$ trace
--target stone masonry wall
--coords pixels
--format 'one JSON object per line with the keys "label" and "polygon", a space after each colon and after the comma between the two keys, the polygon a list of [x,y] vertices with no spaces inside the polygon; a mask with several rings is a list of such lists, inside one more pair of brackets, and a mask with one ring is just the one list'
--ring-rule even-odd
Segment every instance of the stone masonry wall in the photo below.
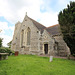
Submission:
{"label": "stone masonry wall", "polygon": [[[16,41],[16,50],[20,51],[18,52],[23,54],[26,53],[34,53],[34,54],[39,52],[39,46],[38,48],[39,44],[39,39],[40,31],[37,29],[36,25],[35,27],[31,20],[27,17],[25,17],[25,18],[21,24],[20,31],[19,29]],[[27,45],[27,36],[26,32],[27,34],[27,30],[28,26],[30,29],[30,34],[31,32],[30,41],[30,45]],[[25,45],[25,48],[21,48],[21,31],[24,30],[23,44],[24,47]]]}
{"label": "stone masonry wall", "polygon": [[57,47],[58,47],[56,51],[55,49],[55,55],[63,56],[67,56],[68,52],[70,55],[70,51],[67,45],[63,39],[62,35],[58,35],[60,36],[56,36],[54,37],[56,42],[58,43]]}

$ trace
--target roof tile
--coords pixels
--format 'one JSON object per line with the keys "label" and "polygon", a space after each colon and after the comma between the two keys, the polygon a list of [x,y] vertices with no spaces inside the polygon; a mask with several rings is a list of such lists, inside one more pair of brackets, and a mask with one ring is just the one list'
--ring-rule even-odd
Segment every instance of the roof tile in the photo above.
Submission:
{"label": "roof tile", "polygon": [[42,34],[45,28],[50,34],[55,35],[59,35],[60,33],[60,25],[58,24],[48,27],[46,27],[38,22],[34,20],[29,17],[28,17],[33,23],[41,32]]}

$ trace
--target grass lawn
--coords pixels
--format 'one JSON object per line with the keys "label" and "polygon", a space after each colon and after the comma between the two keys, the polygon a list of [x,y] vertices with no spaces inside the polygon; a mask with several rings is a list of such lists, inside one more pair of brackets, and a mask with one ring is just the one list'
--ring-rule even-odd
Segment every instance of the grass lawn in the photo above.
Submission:
{"label": "grass lawn", "polygon": [[54,58],[53,61],[54,62],[49,62],[49,58],[47,57],[41,57],[33,55],[20,55],[18,56],[10,56],[9,55],[8,60],[4,60],[0,61],[0,75],[75,75],[75,61],[63,59],[58,58]]}

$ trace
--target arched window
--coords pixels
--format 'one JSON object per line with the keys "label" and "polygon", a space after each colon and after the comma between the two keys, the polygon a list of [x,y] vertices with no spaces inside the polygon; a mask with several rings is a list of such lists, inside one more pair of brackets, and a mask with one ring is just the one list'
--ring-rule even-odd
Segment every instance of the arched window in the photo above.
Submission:
{"label": "arched window", "polygon": [[24,30],[22,30],[21,33],[21,46],[23,46],[23,40],[24,34]]}
{"label": "arched window", "polygon": [[30,28],[28,26],[27,33],[27,45],[30,45]]}

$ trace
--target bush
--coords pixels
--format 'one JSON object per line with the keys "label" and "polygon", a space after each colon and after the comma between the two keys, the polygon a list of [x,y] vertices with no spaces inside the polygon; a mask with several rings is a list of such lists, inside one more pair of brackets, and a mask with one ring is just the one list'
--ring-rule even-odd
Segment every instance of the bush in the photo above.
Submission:
{"label": "bush", "polygon": [[9,53],[9,56],[12,52],[10,48],[4,48],[6,49],[6,53]]}
{"label": "bush", "polygon": [[16,52],[12,51],[12,55],[15,55],[15,53]]}
{"label": "bush", "polygon": [[0,47],[0,53],[6,53],[7,51],[4,47]]}
{"label": "bush", "polygon": [[75,54],[72,55],[75,57]]}
{"label": "bush", "polygon": [[12,52],[10,48],[3,47],[0,47],[0,53],[9,53],[9,56]]}

